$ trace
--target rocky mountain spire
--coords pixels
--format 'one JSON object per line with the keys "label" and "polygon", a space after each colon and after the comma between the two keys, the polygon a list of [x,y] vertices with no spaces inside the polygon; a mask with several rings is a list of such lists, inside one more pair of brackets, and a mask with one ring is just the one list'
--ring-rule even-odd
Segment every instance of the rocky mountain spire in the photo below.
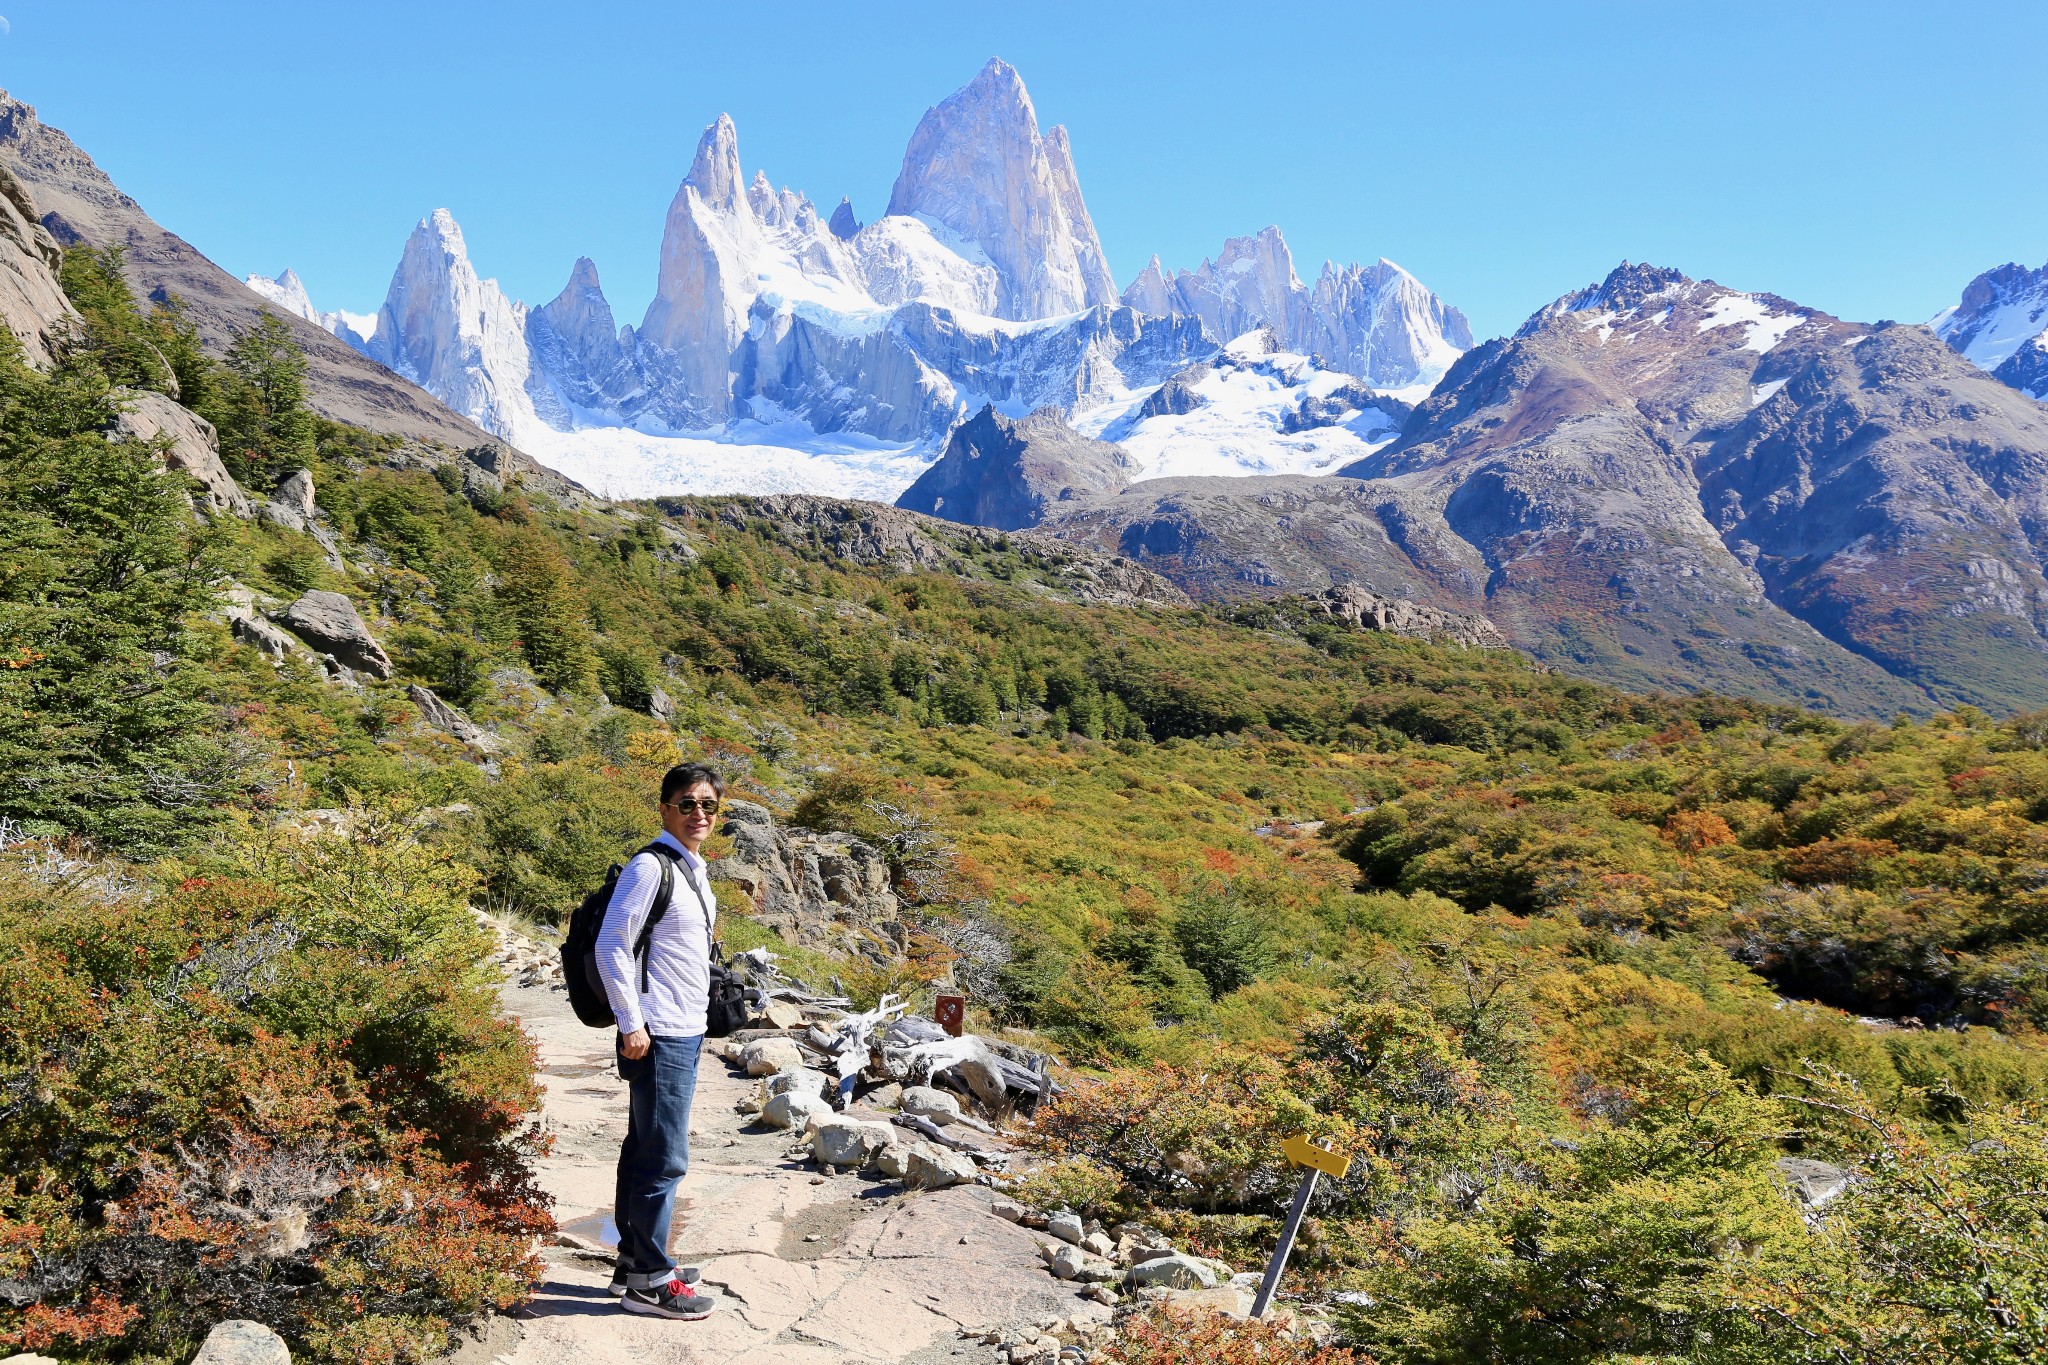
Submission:
{"label": "rocky mountain spire", "polygon": [[833,235],[843,240],[852,240],[863,226],[856,217],[849,198],[843,197],[839,205],[832,213],[828,226]]}
{"label": "rocky mountain spire", "polygon": [[367,347],[370,356],[417,383],[490,430],[516,438],[535,423],[532,405],[525,393],[531,358],[525,340],[526,308],[505,296],[494,280],[480,279],[469,260],[461,228],[445,207],[419,222],[408,240]]}
{"label": "rocky mountain spire", "polygon": [[1155,258],[1122,294],[1125,304],[1149,315],[1193,314],[1219,343],[1260,327],[1271,327],[1284,350],[1322,356],[1329,365],[1380,388],[1401,388],[1435,382],[1473,341],[1465,318],[1401,268],[1383,259],[1370,266],[1325,264],[1313,290],[1297,277],[1291,253],[1279,228],[1271,225],[1253,236],[1228,238],[1216,259],[1169,277]]}
{"label": "rocky mountain spire", "polygon": [[1116,302],[1116,291],[1083,201],[1064,130],[1042,139],[1031,100],[1016,69],[994,57],[969,84],[927,111],[910,139],[887,212],[921,217],[987,256],[1002,282],[998,316],[1033,320]]}

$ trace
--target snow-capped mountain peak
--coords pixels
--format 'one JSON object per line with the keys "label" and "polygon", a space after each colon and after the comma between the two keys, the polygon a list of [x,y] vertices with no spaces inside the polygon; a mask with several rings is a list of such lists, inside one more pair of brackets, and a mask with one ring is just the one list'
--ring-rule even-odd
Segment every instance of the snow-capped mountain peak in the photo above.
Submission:
{"label": "snow-capped mountain peak", "polygon": [[530,369],[530,353],[525,339],[526,307],[506,297],[494,280],[481,279],[470,263],[461,228],[449,211],[442,207],[420,221],[406,243],[366,352],[488,428],[518,439],[539,424],[525,389]]}
{"label": "snow-capped mountain peak", "polygon": [[2012,262],[1979,275],[1964,290],[1958,304],[1938,314],[1928,323],[1935,333],[1976,365],[2032,397],[2048,401],[2048,264],[2035,271]]}
{"label": "snow-capped mountain peak", "polygon": [[315,307],[301,278],[288,267],[274,278],[252,273],[244,278],[245,285],[279,310],[312,322],[361,350],[376,328],[376,315],[351,313],[339,310],[323,312]]}
{"label": "snow-capped mountain peak", "polygon": [[1473,342],[1466,320],[1401,268],[1383,259],[1370,266],[1325,264],[1312,290],[1301,283],[1283,234],[1276,225],[1255,234],[1227,239],[1217,258],[1169,276],[1156,257],[1122,294],[1125,304],[1150,315],[1194,314],[1216,340],[1226,341],[1263,326],[1272,328],[1283,345],[1296,352],[1319,355],[1331,366],[1385,390],[1427,390]]}

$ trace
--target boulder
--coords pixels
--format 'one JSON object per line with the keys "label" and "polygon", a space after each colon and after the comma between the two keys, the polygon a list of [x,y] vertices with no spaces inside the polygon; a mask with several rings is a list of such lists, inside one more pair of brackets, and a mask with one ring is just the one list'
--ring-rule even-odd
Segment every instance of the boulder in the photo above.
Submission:
{"label": "boulder", "polygon": [[911,1086],[903,1090],[898,1103],[902,1113],[925,1117],[942,1126],[960,1122],[962,1116],[958,1102],[953,1096],[928,1086]]}
{"label": "boulder", "polygon": [[924,1190],[944,1188],[954,1185],[974,1183],[979,1173],[974,1161],[962,1153],[922,1144],[909,1152],[901,1178],[906,1190]]}
{"label": "boulder", "polygon": [[1821,1208],[1839,1196],[1850,1184],[1850,1174],[1841,1167],[1813,1159],[1788,1157],[1779,1159],[1775,1164],[1776,1169],[1803,1205],[1811,1210]]}
{"label": "boulder", "polygon": [[1115,1249],[1114,1244],[1107,1235],[1099,1231],[1087,1233],[1082,1240],[1081,1244],[1085,1250],[1098,1257],[1107,1259],[1113,1256]]}
{"label": "boulder", "polygon": [[870,1158],[894,1143],[894,1130],[888,1125],[842,1116],[820,1121],[812,1129],[812,1154],[821,1165],[856,1169],[866,1164]]}
{"label": "boulder", "polygon": [[766,1095],[770,1097],[790,1093],[800,1093],[815,1097],[823,1094],[827,1078],[822,1073],[805,1069],[779,1072],[764,1079],[762,1085]]}
{"label": "boulder", "polygon": [[1062,1280],[1073,1280],[1080,1274],[1086,1263],[1085,1255],[1078,1246],[1068,1245],[1061,1245],[1054,1251],[1050,1260],[1049,1267],[1055,1278]]}
{"label": "boulder", "polygon": [[303,468],[295,471],[281,482],[272,496],[272,503],[296,513],[303,523],[310,524],[318,515],[313,481],[310,471]]}
{"label": "boulder", "polygon": [[196,479],[204,488],[203,501],[210,510],[246,518],[252,515],[251,503],[224,466],[218,453],[218,436],[212,424],[159,393],[142,390],[122,390],[116,394],[122,409],[108,433],[144,442],[165,441],[165,464]]}
{"label": "boulder", "polygon": [[228,1320],[218,1324],[209,1332],[191,1365],[290,1365],[290,1353],[284,1340],[268,1326],[248,1320]]}
{"label": "boulder", "polygon": [[770,1004],[757,1015],[754,1023],[756,1027],[784,1030],[793,1030],[805,1028],[806,1020],[802,1010],[794,1004],[779,1001]]}
{"label": "boulder", "polygon": [[1132,1266],[1127,1277],[1132,1288],[1210,1289],[1227,1282],[1231,1276],[1229,1268],[1211,1260],[1182,1254],[1173,1254],[1144,1261]]}
{"label": "boulder", "polygon": [[485,732],[464,714],[427,688],[415,684],[408,687],[407,696],[420,712],[423,720],[433,728],[465,743],[480,744],[486,740]]}
{"label": "boulder", "polygon": [[1077,1245],[1081,1244],[1084,1234],[1082,1221],[1078,1215],[1071,1212],[1059,1212],[1048,1217],[1046,1228],[1047,1232],[1065,1242]]}
{"label": "boulder", "polygon": [[921,1149],[926,1149],[928,1145],[916,1142],[906,1143],[898,1142],[885,1147],[875,1157],[875,1168],[878,1174],[889,1179],[901,1180],[905,1177],[912,1152]]}
{"label": "boulder", "polygon": [[656,686],[650,690],[648,707],[649,713],[652,717],[664,723],[672,722],[676,711],[675,703],[662,687]]}
{"label": "boulder", "polygon": [[759,1117],[761,1123],[772,1128],[803,1131],[813,1123],[828,1119],[832,1113],[831,1106],[819,1096],[798,1091],[773,1095],[761,1109]]}
{"label": "boulder", "polygon": [[227,617],[233,637],[239,642],[280,660],[289,657],[299,646],[290,636],[267,621],[242,608],[232,608]]}
{"label": "boulder", "polygon": [[352,602],[341,593],[313,589],[303,595],[274,618],[318,652],[333,656],[341,665],[387,679],[392,673],[392,662],[370,632]]}
{"label": "boulder", "polygon": [[763,1038],[746,1044],[741,1051],[741,1064],[750,1076],[771,1076],[781,1072],[801,1071],[805,1065],[803,1055],[794,1042],[786,1038]]}

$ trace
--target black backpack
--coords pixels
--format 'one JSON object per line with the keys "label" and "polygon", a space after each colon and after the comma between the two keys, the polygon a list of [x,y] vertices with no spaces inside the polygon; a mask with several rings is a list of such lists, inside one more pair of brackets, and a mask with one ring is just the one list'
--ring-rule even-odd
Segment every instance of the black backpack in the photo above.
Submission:
{"label": "black backpack", "polygon": [[[617,1022],[596,963],[596,942],[623,867],[616,863],[609,868],[604,884],[585,897],[572,914],[561,952],[564,983],[579,1021],[596,1028],[616,1028]],[[707,930],[708,968],[707,1037],[724,1038],[745,1025],[748,1015],[743,987],[720,962],[720,946],[709,938],[712,917],[708,905],[703,905]],[[647,955],[652,932],[671,905],[675,853],[657,841],[641,851],[655,854],[661,864],[662,880],[655,901],[634,945],[634,956],[641,962],[641,992],[647,990]],[[702,895],[693,879],[689,884],[702,905]]]}
{"label": "black backpack", "polygon": [[[618,1025],[595,960],[597,939],[623,867],[614,863],[608,870],[603,885],[589,893],[573,911],[561,950],[562,977],[574,1012],[580,1021],[593,1028],[614,1028]],[[659,843],[651,843],[640,852],[656,854],[661,867],[661,883],[649,914],[632,948],[641,965],[641,991],[647,988],[647,955],[652,932],[669,908],[673,887],[674,852]]]}

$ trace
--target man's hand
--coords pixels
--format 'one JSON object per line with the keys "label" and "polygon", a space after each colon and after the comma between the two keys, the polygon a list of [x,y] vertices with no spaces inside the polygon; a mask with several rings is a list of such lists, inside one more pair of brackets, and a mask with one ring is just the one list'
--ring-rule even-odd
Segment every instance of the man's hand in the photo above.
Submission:
{"label": "man's hand", "polygon": [[646,1056],[650,1049],[651,1041],[648,1031],[643,1027],[622,1036],[620,1042],[620,1049],[623,1056],[630,1060],[638,1060]]}

